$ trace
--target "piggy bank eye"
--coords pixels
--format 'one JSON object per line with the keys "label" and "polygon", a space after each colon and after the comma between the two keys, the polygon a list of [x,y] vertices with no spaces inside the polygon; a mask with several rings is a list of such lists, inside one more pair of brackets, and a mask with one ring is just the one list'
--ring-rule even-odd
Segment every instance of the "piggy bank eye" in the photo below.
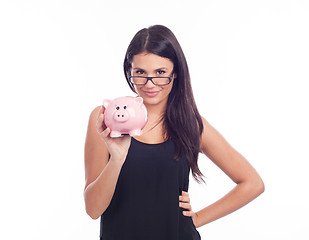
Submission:
{"label": "piggy bank eye", "polygon": [[118,106],[116,106],[116,110],[119,110],[121,108]]}
{"label": "piggy bank eye", "polygon": [[127,106],[125,104],[124,109],[127,109]]}

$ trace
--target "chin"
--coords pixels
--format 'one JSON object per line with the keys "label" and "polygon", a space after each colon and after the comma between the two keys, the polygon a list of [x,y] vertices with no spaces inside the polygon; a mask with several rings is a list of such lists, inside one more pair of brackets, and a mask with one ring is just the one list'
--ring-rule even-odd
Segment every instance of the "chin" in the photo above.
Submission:
{"label": "chin", "polygon": [[163,100],[161,100],[157,98],[151,98],[143,96],[143,101],[145,105],[154,105],[158,104]]}

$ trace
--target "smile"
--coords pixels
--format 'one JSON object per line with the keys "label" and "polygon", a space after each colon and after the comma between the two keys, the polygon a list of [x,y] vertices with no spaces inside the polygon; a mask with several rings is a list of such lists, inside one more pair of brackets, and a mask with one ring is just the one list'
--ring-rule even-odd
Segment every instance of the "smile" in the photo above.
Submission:
{"label": "smile", "polygon": [[154,97],[160,92],[158,91],[144,91],[144,94],[150,97]]}

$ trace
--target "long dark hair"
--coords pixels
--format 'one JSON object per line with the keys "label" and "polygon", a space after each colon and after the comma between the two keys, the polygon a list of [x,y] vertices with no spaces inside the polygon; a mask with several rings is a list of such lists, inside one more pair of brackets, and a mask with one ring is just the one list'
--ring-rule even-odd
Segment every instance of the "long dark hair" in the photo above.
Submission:
{"label": "long dark hair", "polygon": [[174,65],[174,72],[177,76],[175,80],[171,91],[168,98],[167,107],[162,119],[167,138],[171,139],[175,142],[176,148],[174,159],[179,160],[182,156],[186,156],[194,178],[200,184],[200,180],[205,183],[202,177],[203,175],[199,169],[197,162],[200,149],[200,138],[203,131],[203,124],[194,99],[192,90],[190,77],[186,59],[181,47],[174,34],[167,27],[160,25],[155,25],[148,28],[144,28],[136,33],[127,49],[124,62],[124,70],[127,81],[132,91],[136,93],[134,86],[129,80],[131,65],[134,55],[144,52],[152,53],[162,57],[170,59]]}

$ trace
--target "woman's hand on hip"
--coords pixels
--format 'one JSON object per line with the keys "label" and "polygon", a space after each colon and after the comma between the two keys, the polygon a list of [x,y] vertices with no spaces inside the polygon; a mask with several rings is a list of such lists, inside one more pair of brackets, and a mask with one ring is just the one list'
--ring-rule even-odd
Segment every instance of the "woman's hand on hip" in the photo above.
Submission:
{"label": "woman's hand on hip", "polygon": [[192,206],[191,208],[189,193],[184,191],[182,191],[182,195],[179,196],[179,207],[181,207],[185,209],[187,209],[190,211],[184,211],[182,212],[184,216],[191,217],[194,224],[196,228],[199,227],[198,222],[198,214],[193,211],[192,210]]}

